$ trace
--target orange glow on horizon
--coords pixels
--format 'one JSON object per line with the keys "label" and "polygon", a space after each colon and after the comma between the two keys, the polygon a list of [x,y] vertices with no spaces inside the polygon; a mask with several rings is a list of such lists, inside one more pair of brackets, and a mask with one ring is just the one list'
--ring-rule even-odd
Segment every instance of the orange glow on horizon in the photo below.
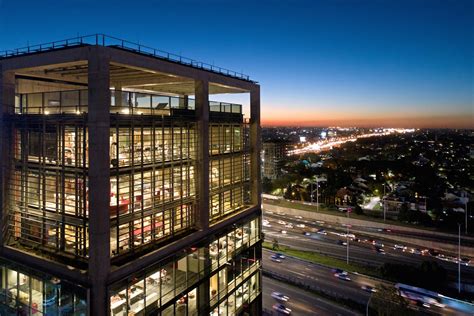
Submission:
{"label": "orange glow on horizon", "polygon": [[266,115],[262,113],[262,126],[319,126],[324,127],[328,126],[355,127],[378,127],[382,126],[387,127],[414,128],[449,128],[474,129],[474,114],[458,115],[439,115],[427,116],[417,115],[395,116],[365,116],[336,113],[325,113],[313,118],[307,116],[314,116],[297,113],[289,114],[280,116],[279,113],[271,113],[274,115]]}

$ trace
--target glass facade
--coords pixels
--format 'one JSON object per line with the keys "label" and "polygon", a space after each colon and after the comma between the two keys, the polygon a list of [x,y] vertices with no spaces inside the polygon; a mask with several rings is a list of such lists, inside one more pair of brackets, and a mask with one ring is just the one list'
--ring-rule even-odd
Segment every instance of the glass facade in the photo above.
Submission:
{"label": "glass facade", "polygon": [[210,209],[210,217],[211,221],[217,220],[228,214],[240,209],[249,204],[250,197],[249,190],[249,171],[248,140],[247,136],[248,130],[246,124],[233,124],[225,123],[223,124],[210,124],[209,129],[209,149],[210,161],[209,165]]}
{"label": "glass facade", "polygon": [[[193,99],[112,90],[110,141],[110,182],[111,252],[114,257],[146,244],[182,233],[194,226],[196,203],[196,184],[197,126],[192,116],[185,119],[166,119],[163,111],[180,110],[194,110]],[[10,190],[9,235],[10,244],[23,244],[41,247],[56,253],[72,254],[77,257],[88,258],[88,161],[87,90],[64,91],[23,94],[17,95],[15,111],[17,115],[14,121],[14,153],[15,159]],[[234,123],[210,123],[210,147],[210,219],[214,221],[249,204],[249,166],[247,125],[234,119]],[[210,111],[234,114],[241,112],[241,106],[227,103],[210,102]]]}
{"label": "glass facade", "polygon": [[65,315],[84,316],[88,314],[87,297],[87,291],[83,288],[60,279],[42,274],[36,273],[15,263],[1,259],[0,262],[0,267],[2,290],[0,294],[0,315],[5,316],[31,315],[35,316],[48,315]]}
{"label": "glass facade", "polygon": [[[251,205],[249,124],[243,120],[242,105],[209,101],[209,114],[196,106],[196,101],[187,96],[192,94],[258,92],[250,83],[237,83],[235,87],[115,64],[111,59],[109,66],[98,72],[110,81],[99,80],[86,89],[94,72],[86,60],[29,68],[20,73],[1,73],[11,83],[1,88],[7,91],[2,131],[6,141],[1,143],[7,160],[1,176],[6,188],[1,194],[6,207],[3,211],[4,257],[21,259],[36,269],[49,271],[69,281],[36,271],[0,258],[0,315],[83,315],[108,313],[112,315],[202,315],[237,315],[245,312],[249,305],[258,306],[261,292],[261,231],[258,205]],[[209,123],[209,152],[200,150],[199,143],[207,140],[207,127]],[[156,258],[169,247],[180,249],[169,256]],[[209,197],[198,185],[209,180]],[[154,260],[152,266],[136,272],[150,257]],[[238,221],[230,215],[243,210]],[[148,93],[156,89],[167,95]],[[203,140],[198,133],[201,129],[206,133]],[[15,94],[14,109],[9,107]],[[91,59],[96,50],[88,50]],[[110,240],[110,254],[105,250]]]}
{"label": "glass facade", "polygon": [[126,127],[122,125],[131,123],[115,119],[115,127],[110,132],[111,174],[110,211],[111,223],[111,251],[113,255],[124,253],[133,248],[174,235],[192,227],[195,221],[196,192],[195,187],[196,141],[195,122],[168,122],[153,120],[139,120]]}
{"label": "glass facade", "polygon": [[80,115],[71,120],[58,121],[44,116],[40,118],[23,116],[18,117],[14,122],[14,162],[11,172],[9,190],[10,199],[9,204],[8,230],[11,244],[20,242],[35,247],[40,246],[53,252],[61,252],[71,254],[78,257],[86,257],[88,246],[88,213],[87,200],[88,136],[85,119]]}
{"label": "glass facade", "polygon": [[[110,310],[112,315],[145,315],[149,314],[164,315],[198,315],[200,304],[205,304],[212,311],[222,309],[221,315],[235,315],[245,302],[248,303],[260,294],[260,276],[259,272],[261,256],[260,248],[256,246],[260,237],[260,218],[258,217],[239,225],[218,238],[184,250],[180,253],[148,269],[115,284],[110,287]],[[202,300],[207,297],[207,301]]]}

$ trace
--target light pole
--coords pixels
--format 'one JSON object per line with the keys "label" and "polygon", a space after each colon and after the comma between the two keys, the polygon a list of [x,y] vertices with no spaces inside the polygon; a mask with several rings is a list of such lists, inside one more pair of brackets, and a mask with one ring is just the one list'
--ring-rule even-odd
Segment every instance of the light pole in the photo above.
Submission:
{"label": "light pole", "polygon": [[367,303],[366,310],[366,316],[370,315],[369,314],[369,307],[370,303],[373,293],[374,292],[372,292],[369,297],[369,299]]}
{"label": "light pole", "polygon": [[465,202],[465,233],[467,236],[468,228],[468,211],[467,204],[468,198],[466,197],[464,198]]}
{"label": "light pole", "polygon": [[384,221],[385,223],[386,217],[386,210],[385,195],[386,194],[385,191],[385,182],[383,185],[384,194],[383,192],[383,207]]}
{"label": "light pole", "polygon": [[346,226],[347,230],[346,237],[346,246],[347,250],[346,259],[346,263],[349,264],[349,224],[351,208],[348,208],[347,211],[348,222]]}
{"label": "light pole", "polygon": [[461,239],[460,237],[461,225],[462,224],[458,223],[458,291],[460,294],[461,290],[461,276],[460,263],[461,259],[460,254],[460,249]]}
{"label": "light pole", "polygon": [[319,181],[318,177],[316,177],[316,182],[317,188],[316,187],[317,194],[316,199],[317,201],[316,200],[317,206],[317,210],[319,213],[319,184],[318,180]]}

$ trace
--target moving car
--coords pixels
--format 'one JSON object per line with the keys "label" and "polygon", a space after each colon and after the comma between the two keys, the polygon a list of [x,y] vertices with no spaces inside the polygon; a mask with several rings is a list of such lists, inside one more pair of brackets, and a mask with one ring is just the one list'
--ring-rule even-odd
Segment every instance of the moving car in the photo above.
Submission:
{"label": "moving car", "polygon": [[285,259],[286,257],[286,256],[280,253],[276,253],[272,256],[274,256],[279,259]]}
{"label": "moving car", "polygon": [[306,236],[311,236],[311,233],[307,232],[303,232],[303,235]]}
{"label": "moving car", "polygon": [[287,231],[285,230],[281,230],[282,235],[283,234],[287,234]]}
{"label": "moving car", "polygon": [[282,263],[280,262],[282,262],[281,259],[280,260],[277,256],[273,255],[270,257],[270,258],[272,262]]}
{"label": "moving car", "polygon": [[346,241],[338,240],[337,243],[338,245],[342,245],[346,246],[347,244],[347,242]]}
{"label": "moving car", "polygon": [[334,276],[341,280],[347,281],[351,281],[350,277],[346,274],[335,273]]}
{"label": "moving car", "polygon": [[282,304],[275,304],[271,307],[275,310],[281,313],[283,313],[289,315],[291,314],[291,309],[288,308]]}
{"label": "moving car", "polygon": [[303,224],[297,224],[296,226],[300,228],[305,228],[305,225]]}
{"label": "moving car", "polygon": [[384,244],[383,243],[379,241],[374,240],[373,239],[372,244],[377,247],[382,248],[384,247]]}
{"label": "moving car", "polygon": [[332,272],[336,274],[340,274],[345,275],[349,274],[347,272],[343,270],[338,268],[334,268],[333,270],[332,268]]}
{"label": "moving car", "polygon": [[327,233],[325,229],[319,229],[317,232],[318,234],[327,235]]}
{"label": "moving car", "polygon": [[395,244],[394,246],[394,250],[395,249],[403,250],[406,249],[406,246],[399,244]]}
{"label": "moving car", "polygon": [[271,297],[279,301],[287,302],[289,299],[289,297],[279,292],[272,292],[271,295]]}
{"label": "moving car", "polygon": [[368,285],[365,285],[361,286],[361,288],[362,289],[367,292],[371,293],[375,293],[377,290],[373,287]]}

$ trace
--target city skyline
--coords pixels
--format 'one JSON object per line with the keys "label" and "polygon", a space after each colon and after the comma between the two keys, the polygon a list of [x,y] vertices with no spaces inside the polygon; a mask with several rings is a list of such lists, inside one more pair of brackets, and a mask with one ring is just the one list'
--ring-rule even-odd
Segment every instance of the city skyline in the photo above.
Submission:
{"label": "city skyline", "polygon": [[[191,0],[178,3],[167,1],[142,5],[135,15],[125,10],[127,3],[119,1],[114,5],[84,1],[65,3],[46,2],[40,4],[28,1],[22,3],[30,9],[19,11],[15,2],[0,1],[0,35],[2,42],[0,49],[9,49],[56,39],[98,32],[109,34],[221,66],[245,73],[258,80],[262,87],[262,126],[283,125],[314,126],[332,125],[349,126],[381,126],[427,128],[473,128],[473,50],[474,34],[472,24],[474,18],[472,1],[429,1],[374,2],[370,1],[305,1],[291,2],[265,1],[258,4],[247,2],[198,2]],[[218,100],[242,103],[248,108],[248,97],[221,95]],[[30,22],[17,24],[13,33],[8,28],[19,19]],[[89,17],[87,21],[70,17],[84,15]],[[55,19],[44,19],[51,14]],[[163,29],[156,25],[167,25]]]}

